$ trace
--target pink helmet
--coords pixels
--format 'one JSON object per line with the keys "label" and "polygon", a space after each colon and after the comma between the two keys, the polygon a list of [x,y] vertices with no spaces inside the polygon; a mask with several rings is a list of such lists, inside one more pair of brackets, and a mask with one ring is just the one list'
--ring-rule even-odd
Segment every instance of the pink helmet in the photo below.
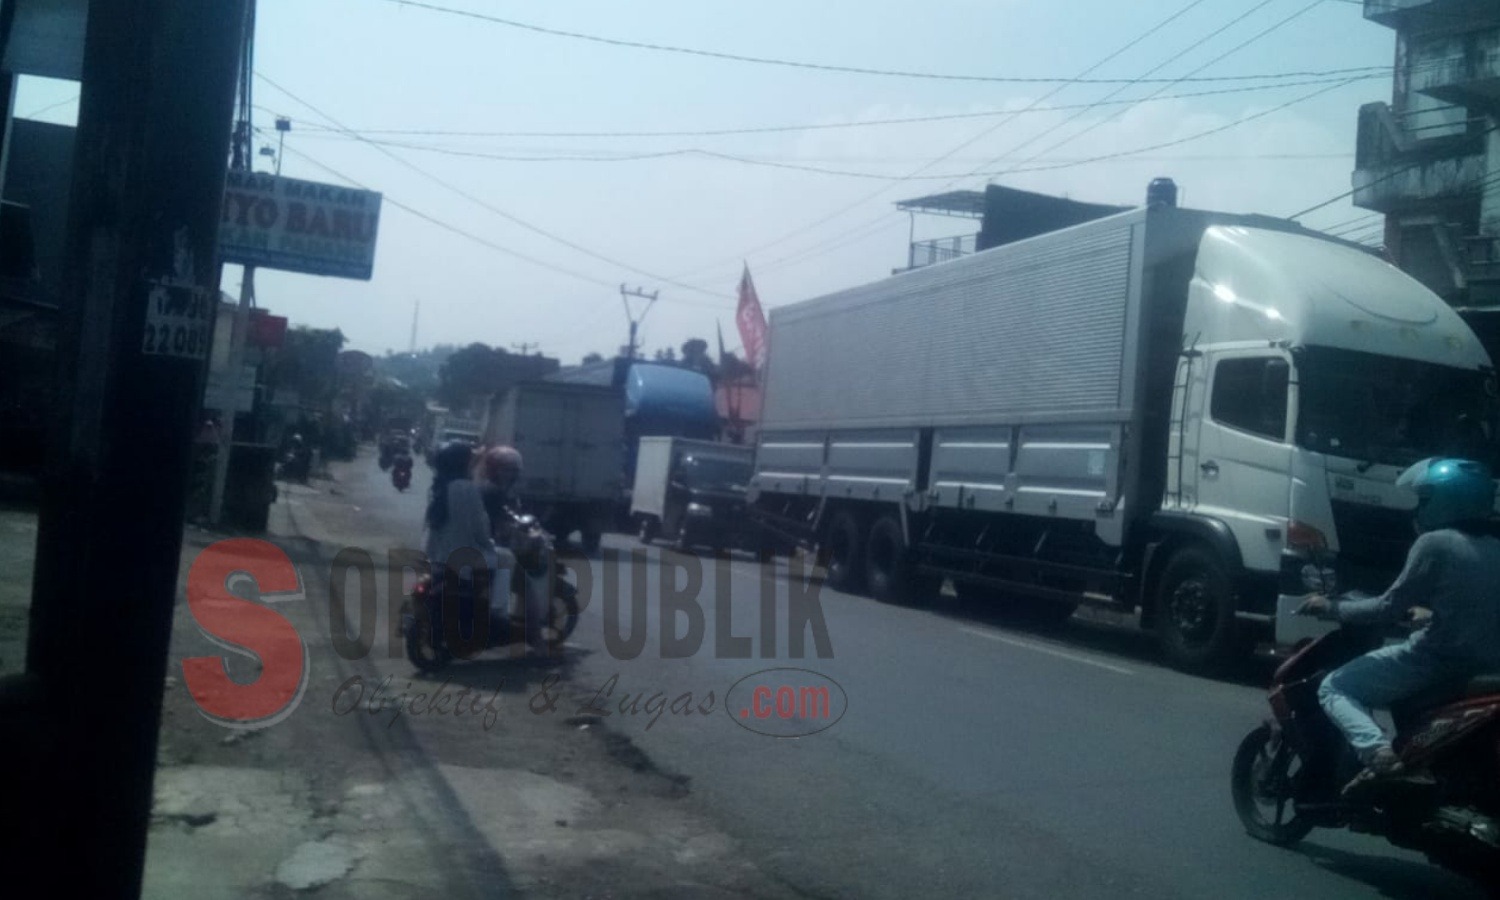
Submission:
{"label": "pink helmet", "polygon": [[482,465],[487,478],[495,479],[504,471],[509,470],[518,475],[522,469],[523,461],[521,454],[513,447],[504,445],[489,448],[484,452]]}

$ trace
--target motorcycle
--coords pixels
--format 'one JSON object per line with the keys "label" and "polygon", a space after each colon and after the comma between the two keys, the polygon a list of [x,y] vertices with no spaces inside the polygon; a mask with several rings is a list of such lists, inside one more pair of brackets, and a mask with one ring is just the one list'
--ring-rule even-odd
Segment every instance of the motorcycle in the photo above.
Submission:
{"label": "motorcycle", "polygon": [[403,492],[410,486],[413,462],[410,456],[402,455],[395,459],[392,469],[392,483],[397,490]]}
{"label": "motorcycle", "polygon": [[280,479],[306,483],[310,477],[311,467],[311,451],[305,448],[294,448],[287,451],[283,456],[277,468],[277,474]]}
{"label": "motorcycle", "polygon": [[1372,783],[1351,798],[1342,796],[1342,789],[1362,768],[1353,750],[1319,704],[1317,690],[1327,673],[1384,643],[1384,629],[1345,625],[1301,646],[1274,674],[1268,697],[1272,715],[1243,739],[1232,763],[1232,795],[1237,814],[1250,837],[1278,846],[1293,846],[1315,828],[1341,828],[1381,836],[1395,846],[1424,853],[1430,861],[1481,883],[1492,895],[1500,896],[1500,673],[1487,674],[1412,697],[1391,709],[1397,732],[1394,748],[1412,777]]}
{"label": "motorcycle", "polygon": [[534,516],[518,516],[513,520],[519,534],[516,569],[512,572],[509,613],[498,621],[491,621],[487,602],[488,588],[466,579],[457,583],[457,596],[450,601],[445,594],[453,585],[427,575],[419,578],[401,611],[401,628],[409,661],[422,672],[435,672],[450,664],[455,658],[468,659],[481,651],[524,641],[525,629],[525,600],[528,578],[543,577],[550,566],[550,599],[542,632],[549,647],[555,655],[575,629],[580,612],[577,587],[569,579],[569,568],[554,557],[552,537],[539,527]]}

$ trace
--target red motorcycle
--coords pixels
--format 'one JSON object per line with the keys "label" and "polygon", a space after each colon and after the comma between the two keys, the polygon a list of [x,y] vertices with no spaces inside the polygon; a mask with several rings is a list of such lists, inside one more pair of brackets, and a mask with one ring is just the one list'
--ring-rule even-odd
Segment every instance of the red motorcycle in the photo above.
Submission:
{"label": "red motorcycle", "polygon": [[509,613],[491,621],[485,599],[489,588],[466,579],[458,583],[455,597],[445,595],[449,585],[426,574],[419,578],[401,612],[401,628],[409,661],[420,671],[429,673],[442,669],[456,659],[468,659],[483,651],[521,642],[525,634],[525,601],[528,577],[545,577],[550,567],[551,597],[541,630],[543,638],[555,654],[559,652],[576,627],[580,613],[578,589],[567,566],[556,557],[551,536],[541,529],[533,516],[515,517],[521,537],[516,548],[517,566],[512,573]]}
{"label": "red motorcycle", "polygon": [[392,467],[392,484],[399,491],[403,492],[410,487],[413,463],[411,456],[404,455],[397,457]]}
{"label": "red motorcycle", "polygon": [[1424,853],[1432,862],[1479,881],[1491,894],[1500,898],[1500,673],[1488,674],[1412,697],[1391,711],[1398,731],[1394,746],[1408,772],[1431,775],[1373,783],[1353,799],[1342,797],[1341,790],[1362,768],[1352,748],[1320,706],[1317,694],[1322,679],[1333,669],[1383,644],[1384,630],[1345,625],[1304,645],[1275,672],[1268,695],[1273,716],[1243,739],[1233,762],[1232,791],[1236,811],[1250,836],[1281,847],[1295,844],[1315,828],[1341,828],[1382,836],[1396,846]]}

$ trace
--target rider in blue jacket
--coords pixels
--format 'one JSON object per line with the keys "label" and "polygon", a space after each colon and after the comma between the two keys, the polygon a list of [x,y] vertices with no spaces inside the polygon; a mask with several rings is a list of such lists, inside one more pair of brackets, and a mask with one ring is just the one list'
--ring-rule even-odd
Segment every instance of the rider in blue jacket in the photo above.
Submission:
{"label": "rider in blue jacket", "polygon": [[1319,689],[1320,704],[1356,750],[1366,769],[1345,788],[1345,794],[1372,780],[1401,775],[1404,768],[1389,739],[1370,713],[1372,707],[1384,708],[1424,690],[1500,668],[1500,542],[1490,524],[1496,491],[1492,475],[1484,465],[1470,460],[1432,458],[1408,468],[1396,483],[1414,490],[1418,498],[1414,522],[1419,534],[1395,583],[1381,596],[1358,600],[1333,600],[1316,594],[1305,601],[1300,611],[1345,623],[1373,624],[1399,621],[1418,606],[1432,610],[1430,624],[1400,644],[1377,649],[1338,668],[1326,677]]}

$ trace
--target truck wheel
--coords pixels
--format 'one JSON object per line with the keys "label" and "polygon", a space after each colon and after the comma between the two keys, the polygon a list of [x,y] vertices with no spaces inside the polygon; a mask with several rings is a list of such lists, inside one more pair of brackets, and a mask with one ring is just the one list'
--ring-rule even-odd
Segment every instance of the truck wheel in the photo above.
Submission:
{"label": "truck wheel", "polygon": [[602,538],[602,532],[591,528],[586,528],[580,532],[581,542],[581,548],[586,555],[595,555],[600,551]]}
{"label": "truck wheel", "polygon": [[1163,652],[1173,666],[1186,671],[1202,673],[1223,669],[1240,658],[1244,643],[1235,615],[1235,599],[1228,572],[1216,555],[1201,547],[1189,546],[1175,553],[1163,571],[1158,592],[1155,626]]}
{"label": "truck wheel", "polygon": [[640,521],[638,536],[639,542],[644,545],[648,545],[657,537],[659,530],[659,524],[655,518],[651,516],[643,516]]}
{"label": "truck wheel", "polygon": [[884,515],[871,526],[865,545],[865,577],[871,596],[882,602],[923,607],[931,602],[939,587],[936,579],[919,571],[906,544],[899,521],[894,516]]}
{"label": "truck wheel", "polygon": [[826,571],[825,584],[834,590],[847,593],[860,593],[864,586],[863,548],[861,542],[861,529],[855,516],[848,512],[839,512],[831,520],[824,536],[822,554],[825,560]]}

